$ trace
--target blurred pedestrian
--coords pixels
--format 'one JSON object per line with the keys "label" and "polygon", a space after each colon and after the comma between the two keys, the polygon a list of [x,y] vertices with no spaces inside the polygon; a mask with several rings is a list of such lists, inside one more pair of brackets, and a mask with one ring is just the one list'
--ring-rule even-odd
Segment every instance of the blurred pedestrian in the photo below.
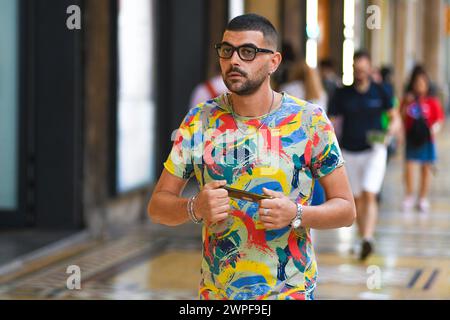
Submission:
{"label": "blurred pedestrian", "polygon": [[207,101],[216,97],[228,91],[224,83],[220,70],[218,66],[216,66],[217,70],[217,74],[211,78],[197,85],[192,92],[189,105],[189,109],[193,108],[200,103]]}
{"label": "blurred pedestrian", "polygon": [[381,73],[379,69],[375,67],[372,67],[371,78],[372,81],[380,85],[382,85],[383,79]]}
{"label": "blurred pedestrian", "polygon": [[272,84],[276,90],[279,90],[281,84],[283,84],[287,82],[289,78],[289,73],[291,69],[297,58],[293,47],[291,43],[283,40],[282,45],[282,54],[283,58],[277,71],[271,76]]}
{"label": "blurred pedestrian", "polygon": [[[429,82],[428,96],[433,97],[438,97],[439,88],[438,88],[437,84],[430,79]],[[411,74],[410,79],[415,78],[416,74],[420,74],[427,73],[424,66],[420,64],[416,64],[411,72]],[[406,84],[406,86],[404,91],[405,95],[413,91],[413,88],[410,86],[412,85],[410,81]]]}
{"label": "blurred pedestrian", "polygon": [[[399,108],[400,103],[398,98],[396,97],[393,82],[393,68],[389,66],[383,66],[380,70],[381,83],[380,83],[392,101],[393,107],[395,109]],[[390,140],[388,146],[388,152],[387,163],[389,163],[390,158],[395,155],[397,150],[397,146],[402,143],[403,134],[402,130],[398,130],[394,136]],[[381,121],[383,130],[387,130],[389,126],[389,117],[388,112],[384,111],[382,115]]]}
{"label": "blurred pedestrian", "polygon": [[341,87],[341,81],[336,72],[332,60],[328,59],[322,59],[319,63],[319,74],[321,79],[322,85],[326,91],[328,100],[333,96],[337,88]]}
{"label": "blurred pedestrian", "polygon": [[[334,65],[331,59],[322,59],[319,63],[319,68],[318,68],[323,88],[324,88],[327,94],[327,100],[329,104],[336,91],[336,89],[342,87],[342,83],[340,78],[337,75],[335,71]],[[336,114],[333,119],[333,124],[336,136],[340,142],[342,132],[342,116]],[[327,107],[328,110],[328,104]]]}
{"label": "blurred pedestrian", "polygon": [[298,60],[292,67],[289,74],[288,81],[280,86],[280,90],[297,97],[318,105],[326,111],[328,101],[326,93],[322,85],[318,71],[308,66],[304,60]]}
{"label": "blurred pedestrian", "polygon": [[395,95],[394,87],[393,82],[394,70],[392,66],[391,66],[386,65],[381,67],[380,72],[381,80],[381,84],[384,88],[388,95],[392,97],[394,105],[398,105],[398,99]]}
{"label": "blurred pedestrian", "polygon": [[[393,107],[392,100],[381,85],[374,82],[371,77],[372,73],[371,59],[369,54],[364,51],[357,51],[354,56],[354,83],[350,86],[346,86],[337,90],[330,103],[329,110],[330,116],[342,116],[342,134],[341,143],[343,154],[349,174],[350,182],[356,203],[357,213],[357,222],[361,239],[361,246],[360,259],[364,260],[374,251],[374,235],[378,213],[378,206],[376,196],[380,191],[384,177],[386,166],[387,149],[386,145],[388,138],[401,128],[401,121],[397,111]],[[390,121],[388,130],[382,130],[381,117],[384,111],[388,111]]]}
{"label": "blurred pedestrian", "polygon": [[[405,124],[406,148],[405,157],[406,161],[405,168],[405,197],[403,203],[403,210],[408,213],[417,204],[419,210],[426,213],[429,209],[430,205],[428,198],[432,168],[437,158],[436,153],[436,149],[434,140],[435,134],[439,131],[444,120],[444,113],[438,99],[430,94],[430,81],[426,71],[423,69],[415,69],[411,76],[408,86],[410,90],[405,96],[401,105],[401,113]],[[420,166],[420,186],[418,203],[414,196],[414,182],[413,175],[416,165]]]}

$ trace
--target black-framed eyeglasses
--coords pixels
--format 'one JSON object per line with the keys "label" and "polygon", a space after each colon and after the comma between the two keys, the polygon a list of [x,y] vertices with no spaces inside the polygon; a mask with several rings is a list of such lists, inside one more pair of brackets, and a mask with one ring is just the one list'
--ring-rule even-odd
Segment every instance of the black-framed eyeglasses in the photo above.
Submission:
{"label": "black-framed eyeglasses", "polygon": [[216,50],[219,57],[223,59],[230,59],[236,50],[241,60],[248,61],[253,61],[256,57],[257,53],[272,53],[273,55],[274,51],[267,49],[257,47],[251,44],[246,44],[236,47],[226,42],[218,44],[214,46]]}

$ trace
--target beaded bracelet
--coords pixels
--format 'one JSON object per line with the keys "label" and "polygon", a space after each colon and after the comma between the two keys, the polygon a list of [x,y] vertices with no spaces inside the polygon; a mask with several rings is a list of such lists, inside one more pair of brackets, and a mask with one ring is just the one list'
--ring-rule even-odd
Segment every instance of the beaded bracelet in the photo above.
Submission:
{"label": "beaded bracelet", "polygon": [[202,223],[203,219],[198,219],[195,214],[194,209],[194,202],[197,196],[198,195],[195,195],[190,198],[187,204],[187,207],[188,215],[190,219],[193,223],[198,224]]}

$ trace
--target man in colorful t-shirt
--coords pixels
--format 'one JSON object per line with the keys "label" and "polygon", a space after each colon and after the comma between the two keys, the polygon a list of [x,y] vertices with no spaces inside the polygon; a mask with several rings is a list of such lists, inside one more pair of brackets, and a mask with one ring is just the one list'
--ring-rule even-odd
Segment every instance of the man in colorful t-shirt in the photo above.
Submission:
{"label": "man in colorful t-shirt", "polygon": [[[322,108],[286,94],[275,93],[270,86],[270,77],[282,60],[277,48],[277,33],[271,23],[261,16],[250,14],[234,18],[227,27],[222,42],[216,46],[225,83],[230,92],[201,104],[190,110],[178,130],[173,147],[149,204],[148,211],[153,221],[168,225],[177,225],[190,221],[203,224],[203,244],[202,277],[199,294],[201,299],[312,299],[317,277],[317,267],[309,228],[326,229],[350,226],[355,218],[355,208],[342,157],[333,129]],[[230,197],[225,185],[233,188],[266,195],[267,199],[254,202]],[[320,206],[310,206],[312,189],[319,178],[329,200]],[[180,195],[189,178],[194,177],[199,182],[201,191],[189,199],[183,199]]]}

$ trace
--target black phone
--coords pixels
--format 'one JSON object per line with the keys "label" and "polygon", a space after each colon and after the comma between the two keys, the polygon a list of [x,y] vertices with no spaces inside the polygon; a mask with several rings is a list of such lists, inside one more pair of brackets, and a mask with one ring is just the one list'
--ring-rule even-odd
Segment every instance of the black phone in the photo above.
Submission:
{"label": "black phone", "polygon": [[233,188],[226,186],[222,187],[228,191],[228,195],[233,198],[253,202],[259,202],[260,200],[267,199],[273,199],[273,197],[271,196],[266,195],[262,195],[246,191]]}

